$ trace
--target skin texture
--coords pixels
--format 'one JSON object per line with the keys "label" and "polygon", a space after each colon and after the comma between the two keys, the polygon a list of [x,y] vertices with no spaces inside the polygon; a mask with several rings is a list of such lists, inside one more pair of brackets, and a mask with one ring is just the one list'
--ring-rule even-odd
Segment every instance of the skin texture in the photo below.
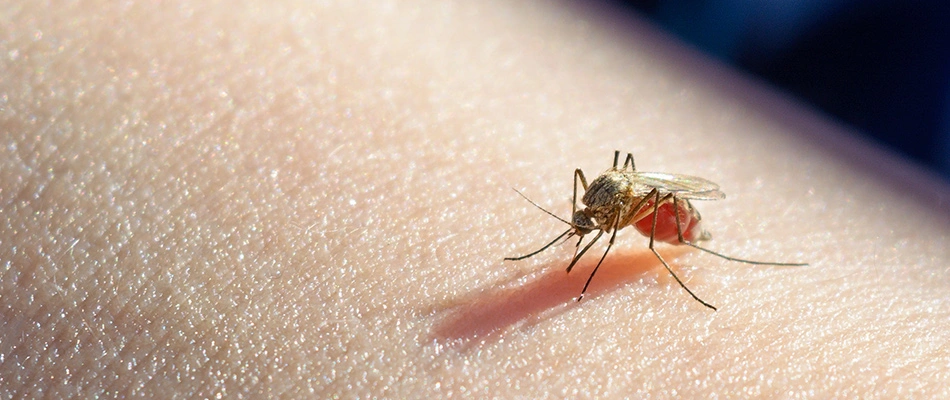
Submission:
{"label": "skin texture", "polygon": [[[18,397],[154,396],[411,397],[460,395],[554,397],[947,397],[950,366],[949,190],[933,178],[746,78],[677,45],[638,18],[595,6],[532,2],[131,2],[80,1],[53,8],[31,1],[9,1],[0,6],[0,275],[0,395]],[[614,149],[635,153],[638,169],[702,176],[720,184],[728,197],[721,202],[694,202],[714,240],[703,245],[731,256],[812,264],[804,268],[739,265],[687,248],[662,245],[660,252],[696,294],[720,309],[714,313],[689,297],[646,249],[647,239],[632,229],[623,229],[583,302],[573,301],[604,248],[599,244],[567,275],[573,242],[519,262],[501,260],[535,250],[568,227],[521,200],[512,186],[561,217],[569,217],[573,168],[582,168],[590,180],[611,165]]]}

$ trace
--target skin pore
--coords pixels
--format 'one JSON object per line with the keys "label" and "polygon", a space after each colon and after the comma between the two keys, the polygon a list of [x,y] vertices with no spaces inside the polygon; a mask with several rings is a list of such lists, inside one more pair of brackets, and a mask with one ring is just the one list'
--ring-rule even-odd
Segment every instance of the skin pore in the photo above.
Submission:
{"label": "skin pore", "polygon": [[[3,222],[0,232],[0,392],[18,397],[164,396],[443,397],[448,395],[554,397],[945,397],[950,374],[950,277],[947,273],[950,231],[946,186],[728,68],[681,48],[638,18],[603,8],[544,2],[223,2],[80,2],[53,9],[30,1],[9,1],[2,8],[0,51],[0,204]],[[721,184],[726,200],[694,203],[713,238],[702,245],[723,254],[762,261],[809,262],[807,267],[753,266],[731,262],[681,246],[657,246],[691,291],[720,310],[711,312],[684,292],[646,248],[647,239],[631,228],[622,230],[582,302],[574,301],[607,243],[596,246],[567,274],[574,241],[522,261],[502,261],[537,249],[567,228],[519,197],[513,187],[561,218],[569,217],[573,170],[580,167],[591,180],[611,165],[614,150],[634,153],[638,170],[698,175]]]}

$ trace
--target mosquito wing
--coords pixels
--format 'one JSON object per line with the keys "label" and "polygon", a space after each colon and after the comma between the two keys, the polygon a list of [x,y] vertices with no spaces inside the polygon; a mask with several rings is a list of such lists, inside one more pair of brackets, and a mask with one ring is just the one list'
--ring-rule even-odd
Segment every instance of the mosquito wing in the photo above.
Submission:
{"label": "mosquito wing", "polygon": [[676,174],[652,172],[634,172],[636,183],[658,189],[662,192],[671,192],[676,194],[679,198],[698,200],[719,200],[725,198],[725,194],[719,190],[719,185],[706,179],[693,176]]}

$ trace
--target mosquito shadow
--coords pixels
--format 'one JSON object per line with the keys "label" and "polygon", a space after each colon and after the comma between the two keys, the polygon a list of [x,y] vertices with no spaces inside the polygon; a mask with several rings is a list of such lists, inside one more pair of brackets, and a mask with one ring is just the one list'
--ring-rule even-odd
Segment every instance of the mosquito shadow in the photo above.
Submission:
{"label": "mosquito shadow", "polygon": [[[570,274],[565,272],[563,263],[559,262],[548,267],[549,271],[532,281],[520,286],[506,285],[499,289],[490,289],[453,301],[457,305],[448,307],[441,312],[445,316],[434,325],[432,332],[434,339],[440,342],[447,342],[487,336],[519,323],[530,323],[544,317],[569,310],[579,304],[576,300],[599,258],[591,257],[577,264]],[[660,262],[652,252],[647,250],[632,252],[615,251],[605,260],[591,283],[583,302],[594,301],[599,294],[612,290],[656,270],[666,274]],[[690,251],[685,245],[657,250],[668,262]],[[659,281],[665,284],[667,280],[660,277]],[[670,277],[669,282],[676,283]]]}

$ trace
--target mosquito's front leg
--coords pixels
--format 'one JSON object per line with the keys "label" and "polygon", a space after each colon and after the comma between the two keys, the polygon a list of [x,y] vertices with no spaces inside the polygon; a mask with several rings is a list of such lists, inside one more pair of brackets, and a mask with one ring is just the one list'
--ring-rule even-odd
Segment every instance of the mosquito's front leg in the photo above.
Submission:
{"label": "mosquito's front leg", "polygon": [[[593,245],[603,235],[604,231],[600,230],[596,236],[578,253],[575,256],[570,264],[566,270],[569,274],[573,268],[579,260]],[[578,245],[579,247],[580,242],[579,240]]]}
{"label": "mosquito's front leg", "polygon": [[612,234],[610,240],[606,249],[603,255],[594,269],[590,275],[577,301],[581,301],[583,298],[593,278],[596,273],[609,252],[611,248],[615,241],[617,233],[620,228],[619,224],[620,218],[620,210],[617,210],[616,214],[616,218],[612,221],[614,225]]}
{"label": "mosquito's front leg", "polygon": [[577,208],[578,181],[581,183],[585,192],[585,194],[588,189],[588,184],[583,172],[580,168],[576,168],[574,176],[574,194],[572,202],[572,217],[577,210]]}
{"label": "mosquito's front leg", "polygon": [[[574,260],[578,259],[578,253],[580,249],[580,246],[584,237],[584,235],[579,235],[579,239],[575,246],[575,250],[574,253],[572,257],[572,263],[573,265]],[[569,266],[567,270],[568,274],[569,273],[573,266]]]}

